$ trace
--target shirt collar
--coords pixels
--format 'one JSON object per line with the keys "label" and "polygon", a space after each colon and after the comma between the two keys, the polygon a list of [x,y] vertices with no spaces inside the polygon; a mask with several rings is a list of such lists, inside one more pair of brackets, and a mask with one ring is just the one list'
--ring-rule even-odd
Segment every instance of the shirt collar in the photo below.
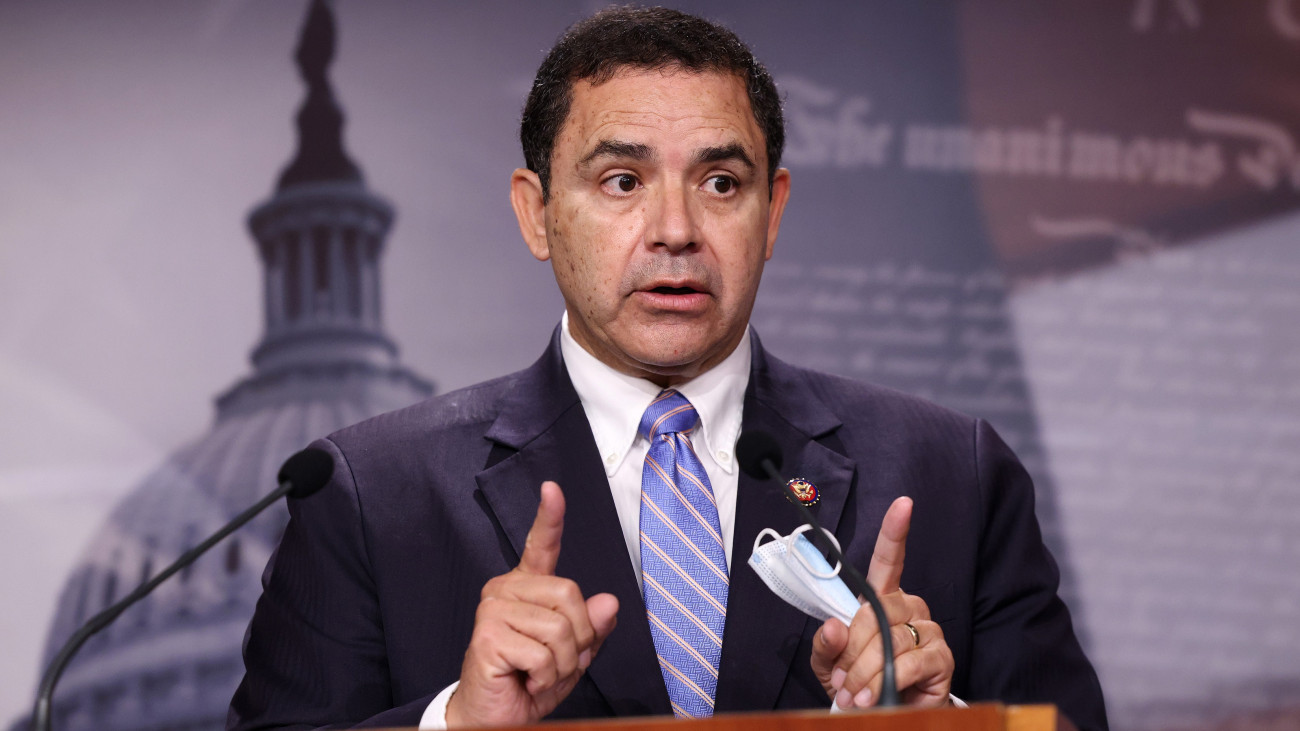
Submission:
{"label": "shirt collar", "polygon": [[[637,432],[642,414],[662,389],[650,381],[621,373],[602,362],[577,343],[570,333],[567,311],[562,318],[561,353],[570,377],[590,424],[607,476],[613,475],[624,461],[630,449],[640,438]],[[748,383],[751,359],[749,331],[747,327],[739,344],[722,362],[693,379],[674,387],[693,404],[700,418],[700,428],[694,433],[696,452],[706,451],[726,473],[733,474],[736,468],[734,449],[741,427],[744,394]]]}

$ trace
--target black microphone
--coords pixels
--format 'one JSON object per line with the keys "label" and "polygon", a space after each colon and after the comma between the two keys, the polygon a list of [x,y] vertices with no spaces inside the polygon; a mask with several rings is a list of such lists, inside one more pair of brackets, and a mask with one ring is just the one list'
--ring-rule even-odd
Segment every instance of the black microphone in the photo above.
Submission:
{"label": "black microphone", "polygon": [[186,552],[152,579],[141,585],[120,601],[105,609],[83,624],[64,644],[46,669],[37,695],[32,718],[32,731],[50,731],[52,696],[56,685],[65,668],[75,654],[89,638],[112,623],[123,611],[146,596],[165,580],[191,563],[217,543],[284,496],[297,499],[309,497],[318,491],[329,481],[333,471],[333,460],[325,451],[312,448],[295,453],[283,465],[277,475],[279,487],[233,519],[203,542]]}
{"label": "black microphone", "polygon": [[802,514],[803,521],[811,525],[819,543],[841,567],[840,575],[854,594],[865,598],[874,611],[880,631],[883,656],[882,687],[878,705],[883,707],[900,705],[896,676],[892,638],[887,617],[877,594],[853,565],[846,560],[816,519],[812,512],[798,497],[779,472],[783,461],[781,448],[771,435],[760,431],[749,431],[741,434],[736,447],[737,459],[742,470],[751,477],[760,480],[772,480],[782,485],[787,496]]}

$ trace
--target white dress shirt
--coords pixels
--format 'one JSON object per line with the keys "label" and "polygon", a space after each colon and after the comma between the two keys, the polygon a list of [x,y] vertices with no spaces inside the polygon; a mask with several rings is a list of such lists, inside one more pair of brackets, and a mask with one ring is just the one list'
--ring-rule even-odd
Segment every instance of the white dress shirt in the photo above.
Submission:
{"label": "white dress shirt", "polygon": [[[569,334],[567,313],[562,323],[561,352],[570,377],[591,426],[606,473],[633,568],[640,585],[639,519],[642,473],[650,442],[637,432],[644,411],[663,389],[649,381],[620,373],[587,352]],[[740,433],[744,394],[748,383],[751,357],[749,333],[747,329],[740,343],[721,363],[690,381],[672,387],[688,399],[700,417],[700,425],[689,437],[707,474],[717,503],[721,533],[728,566],[732,555],[734,520],[739,475],[734,449]]]}

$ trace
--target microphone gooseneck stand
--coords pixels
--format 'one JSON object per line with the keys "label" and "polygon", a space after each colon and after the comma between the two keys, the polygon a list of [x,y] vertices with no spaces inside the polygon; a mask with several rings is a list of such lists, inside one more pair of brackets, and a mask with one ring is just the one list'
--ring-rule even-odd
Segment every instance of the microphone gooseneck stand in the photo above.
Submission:
{"label": "microphone gooseneck stand", "polygon": [[318,449],[308,449],[297,453],[287,460],[278,473],[278,488],[241,513],[204,541],[186,552],[150,580],[142,584],[121,600],[97,614],[80,627],[65,643],[51,661],[42,678],[33,710],[31,731],[50,731],[52,698],[55,687],[66,666],[81,647],[89,638],[109,625],[125,610],[147,595],[168,578],[191,563],[225,537],[242,526],[285,495],[295,498],[305,498],[315,493],[329,480],[333,470],[333,462],[329,455]]}

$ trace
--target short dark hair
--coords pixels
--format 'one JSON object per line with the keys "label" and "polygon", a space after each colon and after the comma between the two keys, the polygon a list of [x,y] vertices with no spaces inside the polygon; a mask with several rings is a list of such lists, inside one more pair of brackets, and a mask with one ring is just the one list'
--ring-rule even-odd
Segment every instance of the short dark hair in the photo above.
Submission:
{"label": "short dark hair", "polygon": [[609,80],[622,68],[655,69],[679,68],[693,72],[718,72],[735,74],[745,81],[753,114],[764,134],[768,164],[768,181],[771,186],[784,147],[784,126],[781,101],[771,75],[735,33],[710,21],[669,8],[609,7],[571,26],[553,47],[538,70],[522,114],[520,136],[527,168],[539,174],[544,200],[549,197],[550,165],[555,141],[569,113],[574,83],[584,79],[596,86]]}

